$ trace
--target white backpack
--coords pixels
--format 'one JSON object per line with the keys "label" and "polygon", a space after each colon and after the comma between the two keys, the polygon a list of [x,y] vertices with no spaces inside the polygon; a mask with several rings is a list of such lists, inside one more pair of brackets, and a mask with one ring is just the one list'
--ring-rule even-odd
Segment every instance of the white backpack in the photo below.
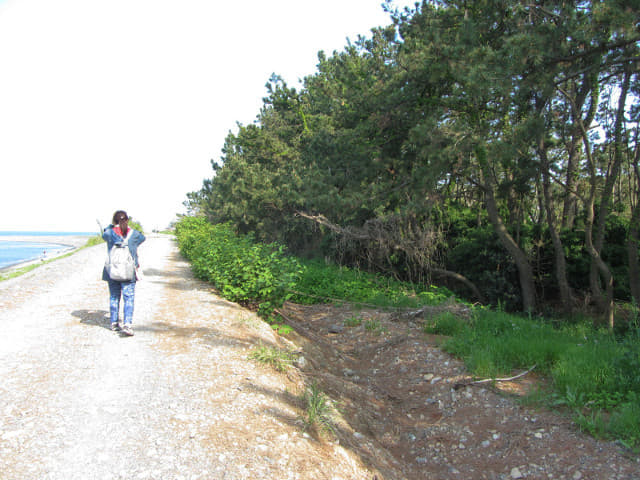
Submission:
{"label": "white backpack", "polygon": [[109,252],[105,266],[107,273],[112,280],[121,281],[130,281],[134,279],[135,273],[135,264],[128,246],[128,242],[131,230],[127,236],[121,244],[115,244]]}

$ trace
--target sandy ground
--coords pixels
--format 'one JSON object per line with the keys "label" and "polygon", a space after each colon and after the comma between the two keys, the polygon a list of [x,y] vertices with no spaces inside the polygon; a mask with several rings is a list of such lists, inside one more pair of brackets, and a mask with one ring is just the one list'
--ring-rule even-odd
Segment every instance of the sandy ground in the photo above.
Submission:
{"label": "sandy ground", "polygon": [[[0,284],[0,479],[326,479],[330,480],[499,479],[631,480],[640,478],[638,458],[614,443],[598,441],[582,433],[564,416],[523,408],[509,394],[480,386],[460,386],[468,377],[462,364],[437,348],[437,339],[426,337],[416,323],[373,310],[352,311],[347,307],[286,305],[282,310],[296,331],[283,340],[250,312],[215,295],[209,286],[194,279],[170,236],[150,235],[139,251],[145,279],[136,285],[135,337],[123,337],[109,329],[107,288],[100,278],[106,251],[104,244],[82,250]],[[334,410],[334,434],[303,429],[301,393],[313,382],[330,397]],[[248,358],[249,353],[264,345],[293,351],[297,366],[281,374]],[[345,326],[356,316],[363,321],[357,326]],[[523,384],[511,385],[516,392]]]}

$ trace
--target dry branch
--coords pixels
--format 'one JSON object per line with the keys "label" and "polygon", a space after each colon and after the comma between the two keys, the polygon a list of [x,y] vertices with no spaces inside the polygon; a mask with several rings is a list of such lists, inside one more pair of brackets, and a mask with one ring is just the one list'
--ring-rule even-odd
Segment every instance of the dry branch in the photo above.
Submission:
{"label": "dry branch", "polygon": [[532,371],[537,367],[537,363],[527,370],[517,375],[507,378],[493,378],[478,380],[467,382],[461,382],[454,385],[454,390],[464,386],[470,385],[474,385],[486,383],[503,382],[512,381],[522,377],[526,375]]}

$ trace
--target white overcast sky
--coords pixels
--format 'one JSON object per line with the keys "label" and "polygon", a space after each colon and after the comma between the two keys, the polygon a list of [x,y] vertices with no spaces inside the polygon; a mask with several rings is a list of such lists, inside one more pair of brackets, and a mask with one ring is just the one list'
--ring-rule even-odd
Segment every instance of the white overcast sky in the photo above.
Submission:
{"label": "white overcast sky", "polygon": [[[226,134],[236,129],[236,121],[246,125],[254,121],[266,93],[265,84],[273,72],[282,75],[291,86],[316,71],[318,51],[340,51],[360,34],[370,36],[370,28],[391,23],[381,6],[383,0],[234,0],[0,0],[0,206],[0,230],[97,231],[96,218],[106,225],[115,209],[125,209],[148,230],[166,227],[183,208],[186,193],[200,189],[204,178],[212,177],[210,159],[219,159]],[[413,5],[413,1],[396,0],[395,6]]]}

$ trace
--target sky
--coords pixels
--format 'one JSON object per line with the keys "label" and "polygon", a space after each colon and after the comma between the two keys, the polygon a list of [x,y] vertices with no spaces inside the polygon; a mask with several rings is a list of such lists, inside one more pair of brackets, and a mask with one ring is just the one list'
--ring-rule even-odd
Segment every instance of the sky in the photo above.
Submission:
{"label": "sky", "polygon": [[[298,80],[317,71],[317,53],[340,51],[359,35],[370,36],[370,28],[391,23],[389,16],[382,8],[382,0],[234,0],[0,0],[0,209],[0,230],[93,231],[109,223],[114,210],[124,209],[148,231],[166,228],[184,208],[187,193],[201,189],[203,179],[212,177],[211,159],[218,160],[228,132],[235,132],[237,122],[245,125],[254,122],[266,93],[265,85],[272,73],[280,74],[290,86],[299,86]],[[394,7],[413,6],[414,1],[394,0]]]}

